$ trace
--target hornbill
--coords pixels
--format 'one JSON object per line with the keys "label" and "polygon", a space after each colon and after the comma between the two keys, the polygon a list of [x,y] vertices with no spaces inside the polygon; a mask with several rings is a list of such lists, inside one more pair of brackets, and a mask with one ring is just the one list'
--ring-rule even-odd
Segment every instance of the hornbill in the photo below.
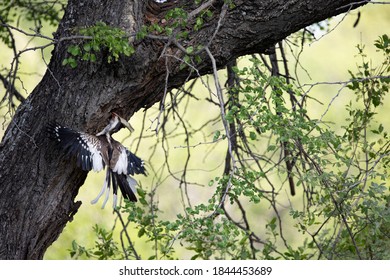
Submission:
{"label": "hornbill", "polygon": [[109,123],[103,130],[95,135],[91,135],[83,132],[79,132],[61,125],[54,121],[48,125],[48,130],[50,137],[55,140],[60,148],[69,156],[74,156],[78,165],[82,170],[87,171],[93,170],[97,172],[103,169],[107,166],[105,181],[101,190],[97,197],[91,201],[92,205],[96,203],[105,192],[106,194],[102,207],[103,209],[108,200],[111,183],[112,184],[113,194],[113,206],[115,209],[117,202],[117,195],[118,185],[122,193],[123,197],[133,202],[137,201],[135,187],[138,183],[129,175],[142,174],[146,175],[143,161],[138,157],[125,148],[122,144],[112,138],[112,134],[119,131],[122,128],[127,128],[132,132],[134,129],[128,122],[115,113],[112,113]]}

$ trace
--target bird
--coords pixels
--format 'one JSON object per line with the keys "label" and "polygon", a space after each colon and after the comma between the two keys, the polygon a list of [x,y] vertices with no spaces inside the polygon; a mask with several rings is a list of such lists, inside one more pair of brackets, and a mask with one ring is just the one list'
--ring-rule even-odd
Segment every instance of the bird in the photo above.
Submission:
{"label": "bird", "polygon": [[136,191],[137,182],[132,176],[135,174],[147,174],[144,165],[144,161],[124,147],[121,143],[115,140],[111,135],[123,128],[127,128],[132,132],[134,131],[133,127],[124,119],[112,111],[108,125],[101,131],[95,135],[90,134],[74,130],[64,126],[55,121],[50,122],[47,127],[49,133],[49,137],[56,142],[58,147],[69,157],[75,158],[77,164],[82,170],[99,172],[106,167],[106,175],[103,186],[96,198],[91,201],[92,204],[96,204],[101,197],[105,192],[105,198],[102,205],[102,210],[108,201],[111,185],[113,192],[113,208],[115,209],[117,205],[117,192],[119,188],[124,198],[133,202],[137,202]]}

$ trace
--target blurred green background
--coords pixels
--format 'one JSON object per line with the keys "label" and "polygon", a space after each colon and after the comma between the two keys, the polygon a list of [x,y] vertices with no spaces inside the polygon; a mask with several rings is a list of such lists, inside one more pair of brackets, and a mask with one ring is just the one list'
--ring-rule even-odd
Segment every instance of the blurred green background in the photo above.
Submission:
{"label": "blurred green background", "polygon": [[[299,59],[301,67],[296,68],[302,84],[320,82],[345,81],[349,79],[348,69],[354,71],[357,63],[357,44],[365,45],[366,52],[373,61],[380,59],[373,46],[373,42],[388,31],[390,26],[390,5],[367,5],[360,9],[361,17],[357,27],[353,27],[358,15],[358,10],[330,19],[330,32],[325,33],[318,30],[319,40],[305,45],[301,54],[298,48],[292,51]],[[149,172],[149,177],[137,176],[140,186],[146,190],[153,188],[162,181],[158,194],[159,207],[163,210],[163,215],[174,218],[178,214],[183,212],[182,206],[175,200],[180,199],[180,191],[178,181],[169,176],[166,170],[159,170],[165,159],[164,152],[160,145],[154,152],[151,148],[158,140],[153,129],[155,124],[151,122],[158,116],[158,107],[147,110],[144,127],[142,127],[145,112],[138,112],[130,120],[136,131],[131,137],[124,131],[115,135],[116,139],[122,141],[133,152],[138,144],[138,136],[142,129],[143,137],[136,152],[147,162],[153,162],[154,172]],[[113,227],[116,217],[111,208],[111,198],[105,209],[101,209],[102,200],[95,205],[89,203],[99,192],[104,180],[104,172],[96,173],[90,172],[77,197],[83,203],[73,221],[67,225],[58,239],[46,252],[45,259],[71,259],[69,252],[73,240],[85,247],[93,246],[96,236],[91,228],[96,224],[108,229]],[[222,173],[226,148],[223,144],[212,150],[206,144],[192,147],[190,164],[187,179],[198,184],[190,187],[191,202],[195,204],[208,199],[209,193],[206,187],[209,181]],[[337,96],[341,84],[315,86],[310,95],[321,100],[323,105],[313,101],[310,107],[310,115],[314,118],[319,118],[326,112],[329,102],[335,100],[323,120],[337,122],[344,119],[345,113],[344,106],[354,95],[348,91],[343,91]],[[200,100],[182,109],[193,127],[199,127],[211,116],[216,117],[219,109],[204,100],[209,96],[208,90],[198,81],[193,91]],[[25,96],[38,84],[46,69],[46,65],[40,51],[23,53],[21,68]],[[186,155],[185,143],[182,137],[178,137],[170,142],[169,159],[172,173],[181,172]],[[222,128],[218,121],[206,127],[203,134],[194,135],[190,140],[190,145],[196,145],[201,142],[211,141],[215,131]],[[151,245],[138,238],[136,230],[131,231],[131,225],[129,229],[138,252],[145,258],[152,254]],[[41,39],[31,40],[23,36],[16,36],[18,46],[30,47],[44,43]],[[1,126],[0,136],[2,136],[7,125],[10,121],[9,108],[0,108]],[[0,45],[0,59],[3,66],[10,63],[12,52]],[[191,256],[185,249],[181,250],[179,246],[176,250],[177,258],[185,259]],[[253,213],[268,213],[270,209],[253,208]],[[46,63],[50,60],[50,49],[46,49],[44,55]],[[44,25],[43,33],[50,34],[55,30]],[[285,200],[279,203],[288,209],[289,199],[287,194]],[[248,63],[247,58],[239,58],[240,66]],[[382,113],[383,123],[387,124],[388,114]],[[220,77],[223,82],[226,78],[225,71],[221,70]],[[290,203],[300,203],[299,194]],[[295,58],[290,54],[289,59],[293,68]],[[385,101],[384,112],[389,110],[389,102]],[[287,229],[286,233],[295,234],[294,230]],[[119,222],[116,224],[116,233],[120,230]],[[156,180],[155,174],[164,179]],[[114,238],[118,239],[118,234],[114,234]]]}

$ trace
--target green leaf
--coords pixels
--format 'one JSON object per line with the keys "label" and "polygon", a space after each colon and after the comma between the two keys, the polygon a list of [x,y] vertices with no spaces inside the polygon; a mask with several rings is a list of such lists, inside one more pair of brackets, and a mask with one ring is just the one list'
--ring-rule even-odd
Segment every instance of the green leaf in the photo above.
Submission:
{"label": "green leaf", "polygon": [[269,145],[267,149],[267,151],[274,151],[276,149],[276,145]]}
{"label": "green leaf", "polygon": [[168,36],[172,35],[174,29],[170,27],[166,27],[165,30],[165,31]]}
{"label": "green leaf", "polygon": [[189,54],[192,54],[194,50],[193,46],[190,46],[186,48],[186,52]]}
{"label": "green leaf", "polygon": [[382,133],[384,129],[384,127],[381,123],[378,128],[379,133]]}
{"label": "green leaf", "polygon": [[91,51],[91,44],[88,43],[83,45],[83,49],[87,52]]}
{"label": "green leaf", "polygon": [[72,45],[68,47],[67,52],[74,56],[78,56],[80,54],[80,50],[79,46],[75,45]]}
{"label": "green leaf", "polygon": [[204,22],[202,17],[197,17],[196,22],[194,28],[195,31],[197,31],[202,27]]}
{"label": "green leaf", "polygon": [[90,53],[84,53],[81,59],[85,61],[88,61],[90,58]]}
{"label": "green leaf", "polygon": [[63,59],[62,64],[62,66],[66,66],[69,62],[68,63],[68,58],[64,58],[66,59]]}
{"label": "green leaf", "polygon": [[218,130],[214,133],[213,142],[217,141],[220,136],[221,132]]}
{"label": "green leaf", "polygon": [[91,52],[89,59],[91,62],[96,62],[96,55],[92,53]]}
{"label": "green leaf", "polygon": [[138,237],[142,237],[145,233],[145,229],[143,226],[138,232]]}
{"label": "green leaf", "polygon": [[63,60],[62,65],[68,65],[72,68],[76,68],[77,67],[77,63],[75,59],[71,57],[69,58],[67,58]]}
{"label": "green leaf", "polygon": [[72,248],[75,252],[76,251],[78,246],[76,241],[74,239],[72,242]]}

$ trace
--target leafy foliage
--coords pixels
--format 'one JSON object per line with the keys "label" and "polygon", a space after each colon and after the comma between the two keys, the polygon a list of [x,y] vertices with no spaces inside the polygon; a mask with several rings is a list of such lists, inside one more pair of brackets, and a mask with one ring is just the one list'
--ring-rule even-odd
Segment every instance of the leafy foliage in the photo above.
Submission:
{"label": "leafy foliage", "polygon": [[[184,212],[171,219],[165,218],[157,202],[155,189],[149,192],[141,189],[139,193],[140,203],[127,203],[121,210],[128,218],[129,223],[125,230],[137,231],[137,238],[151,245],[152,253],[141,258],[154,259],[173,259],[178,257],[178,250],[190,252],[190,259],[389,259],[390,243],[389,233],[390,227],[390,199],[387,170],[390,162],[390,143],[385,124],[376,121],[376,110],[381,107],[389,85],[389,50],[388,37],[384,34],[375,42],[375,46],[384,56],[382,63],[374,67],[368,63],[363,46],[358,46],[358,56],[361,60],[356,73],[349,71],[352,78],[341,86],[353,92],[354,97],[345,108],[348,114],[342,127],[325,123],[322,119],[310,119],[310,112],[301,101],[307,98],[307,93],[286,81],[283,77],[268,75],[266,66],[256,56],[251,59],[251,66],[233,67],[234,72],[240,83],[228,89],[227,121],[238,128],[236,133],[238,142],[235,152],[237,157],[251,156],[243,161],[237,160],[231,172],[210,180],[208,188],[213,194],[208,201],[187,207]],[[287,171],[278,153],[284,154],[284,147],[295,167],[290,171],[298,188],[304,192],[304,204],[297,207],[290,203],[289,212],[293,227],[302,237],[302,243],[293,245],[282,230],[284,226],[275,199],[280,196],[279,180],[275,179],[275,174],[287,176]],[[256,219],[256,227],[246,213],[256,211],[266,205],[275,211],[267,221]],[[218,130],[211,135],[213,143],[221,144],[231,139]],[[238,151],[239,146],[250,146],[251,150]],[[287,99],[292,96],[293,103],[288,105]],[[123,250],[129,252],[132,248],[124,246]],[[267,145],[262,145],[263,139],[267,139]],[[127,258],[135,257],[128,253]],[[115,257],[126,257],[120,254]],[[241,213],[241,219],[236,218]]]}
{"label": "leafy foliage", "polygon": [[70,45],[67,50],[70,55],[70,57],[63,59],[63,65],[68,65],[73,68],[77,67],[77,60],[80,59],[84,61],[96,62],[96,54],[101,52],[103,50],[108,49],[107,62],[110,63],[113,61],[118,61],[121,54],[128,56],[132,55],[134,52],[134,47],[129,43],[129,39],[125,32],[118,28],[109,26],[102,22],[99,22],[92,26],[80,29],[78,33],[86,37],[79,45]]}
{"label": "leafy foliage", "polygon": [[93,229],[97,237],[97,241],[95,243],[95,248],[91,249],[86,249],[85,247],[81,246],[75,241],[72,242],[72,248],[70,252],[71,257],[78,258],[84,255],[88,258],[93,258],[101,260],[113,259],[117,258],[123,254],[118,248],[117,243],[113,241],[113,235],[112,231],[108,231],[96,225]]}
{"label": "leafy foliage", "polygon": [[[34,31],[39,33],[44,22],[54,26],[59,23],[66,1],[51,1],[29,0],[21,0],[17,1],[9,0],[3,0],[0,4],[0,23],[12,24],[16,23],[19,24],[24,21],[32,22],[34,25]],[[7,30],[7,26],[0,26],[0,40],[10,48],[12,48],[12,37]]]}

